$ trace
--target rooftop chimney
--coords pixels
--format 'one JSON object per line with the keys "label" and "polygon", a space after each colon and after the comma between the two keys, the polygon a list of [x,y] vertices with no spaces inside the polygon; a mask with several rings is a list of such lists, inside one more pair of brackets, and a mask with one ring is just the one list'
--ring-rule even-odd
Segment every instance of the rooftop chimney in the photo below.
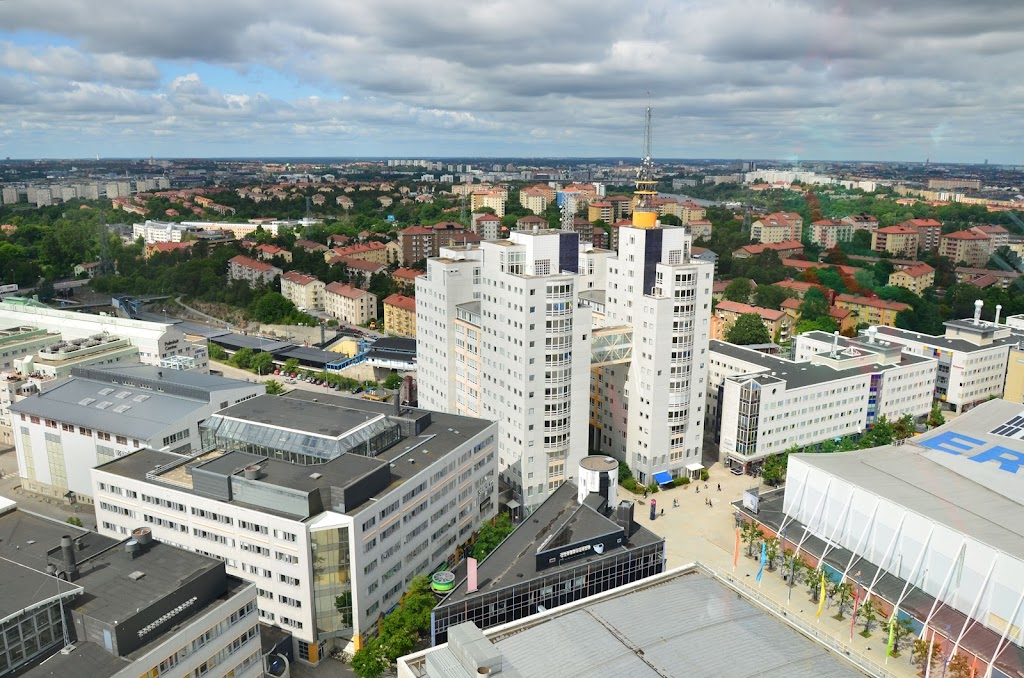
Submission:
{"label": "rooftop chimney", "polygon": [[996,311],[995,314],[994,324],[997,325],[999,324],[1002,306],[998,303],[995,308]]}
{"label": "rooftop chimney", "polygon": [[78,571],[74,547],[74,543],[72,539],[68,534],[61,537],[61,547],[64,566],[68,576],[68,581],[72,580]]}
{"label": "rooftop chimney", "polygon": [[976,326],[980,325],[980,319],[981,313],[984,303],[982,300],[979,299],[974,302],[975,306],[974,321],[974,325]]}
{"label": "rooftop chimney", "polygon": [[838,349],[839,331],[833,331],[833,341],[831,355],[830,357],[835,358],[837,355]]}

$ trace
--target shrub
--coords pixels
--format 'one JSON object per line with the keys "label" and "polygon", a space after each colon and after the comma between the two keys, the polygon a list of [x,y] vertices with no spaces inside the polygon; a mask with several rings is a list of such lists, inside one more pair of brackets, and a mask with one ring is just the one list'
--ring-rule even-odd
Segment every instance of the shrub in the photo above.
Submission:
{"label": "shrub", "polygon": [[705,482],[709,480],[709,473],[707,469],[702,469],[700,473],[700,476],[701,480]]}
{"label": "shrub", "polygon": [[675,487],[685,486],[690,484],[690,481],[689,477],[684,476],[675,479],[673,483]]}
{"label": "shrub", "polygon": [[638,483],[634,478],[630,477],[621,483],[622,487],[628,491],[634,493],[638,493]]}

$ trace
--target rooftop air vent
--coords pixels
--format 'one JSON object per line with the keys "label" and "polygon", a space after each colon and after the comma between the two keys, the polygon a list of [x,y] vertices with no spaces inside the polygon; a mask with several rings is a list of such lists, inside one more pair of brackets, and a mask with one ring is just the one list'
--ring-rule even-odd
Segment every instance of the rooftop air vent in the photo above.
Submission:
{"label": "rooftop air vent", "polygon": [[134,571],[127,576],[133,581],[137,581],[145,577],[145,573],[141,571]]}
{"label": "rooftop air vent", "polygon": [[322,476],[322,474],[318,473],[311,473],[309,477],[314,480],[319,480]]}

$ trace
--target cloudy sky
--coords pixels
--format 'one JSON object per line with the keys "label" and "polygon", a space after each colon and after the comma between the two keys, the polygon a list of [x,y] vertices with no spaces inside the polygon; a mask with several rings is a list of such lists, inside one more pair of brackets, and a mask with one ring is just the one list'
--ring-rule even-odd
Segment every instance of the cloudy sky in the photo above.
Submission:
{"label": "cloudy sky", "polygon": [[1024,163],[1024,1],[1015,0],[448,0],[431,2],[404,0],[175,0],[161,4],[132,0],[0,0],[0,157],[147,156],[637,156],[641,150],[644,106],[654,107],[657,157],[879,159]]}

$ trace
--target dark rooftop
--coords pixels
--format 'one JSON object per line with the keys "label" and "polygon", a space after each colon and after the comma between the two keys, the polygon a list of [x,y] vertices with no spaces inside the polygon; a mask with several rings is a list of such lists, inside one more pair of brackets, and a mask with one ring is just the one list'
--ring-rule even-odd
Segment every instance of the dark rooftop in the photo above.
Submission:
{"label": "dark rooftop", "polygon": [[386,337],[377,340],[373,343],[372,348],[377,350],[390,351],[416,354],[416,339],[393,337]]}
{"label": "dark rooftop", "polygon": [[288,342],[262,338],[258,336],[229,333],[231,334],[213,336],[208,338],[211,342],[219,345],[228,350],[237,350],[243,348],[249,348],[255,351],[264,351],[272,353],[296,347]]}
{"label": "dark rooftop", "polygon": [[130,660],[112,654],[95,642],[76,642],[74,651],[67,655],[57,652],[26,672],[20,674],[21,678],[65,678],[70,675],[79,678],[107,678],[128,667]]}
{"label": "dark rooftop", "polygon": [[359,426],[378,417],[380,413],[361,411],[352,407],[362,401],[351,400],[344,404],[322,404],[318,402],[309,402],[290,397],[263,395],[242,402],[217,412],[221,416],[306,432],[310,434],[337,438]]}
{"label": "dark rooftop", "polygon": [[[478,565],[479,589],[469,594],[465,560],[457,567],[456,578],[459,583],[439,605],[447,605],[538,576],[535,557],[538,551],[569,543],[578,543],[622,528],[612,520],[598,513],[589,502],[581,506],[577,500],[578,488],[573,482],[566,482],[560,486],[510,535]],[[625,548],[629,549],[659,542],[663,539],[634,522]],[[544,574],[577,567],[582,563],[597,561],[620,552],[618,548],[569,561],[541,570]]]}

